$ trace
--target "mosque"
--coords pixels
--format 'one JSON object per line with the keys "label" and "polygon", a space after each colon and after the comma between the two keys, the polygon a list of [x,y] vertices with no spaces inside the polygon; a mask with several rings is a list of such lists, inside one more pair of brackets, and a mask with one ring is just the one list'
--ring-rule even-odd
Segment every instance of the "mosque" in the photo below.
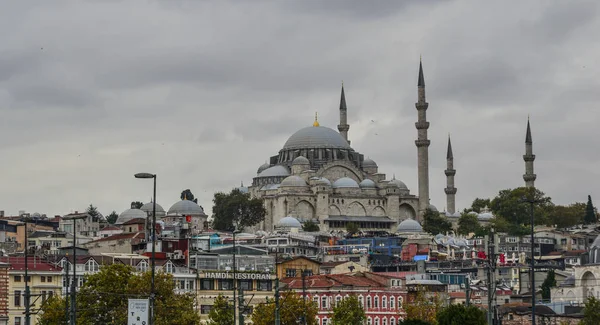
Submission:
{"label": "mosque", "polygon": [[[238,188],[254,197],[262,198],[267,212],[265,220],[258,225],[256,230],[271,231],[289,221],[300,222],[311,220],[317,223],[322,231],[344,230],[349,222],[357,224],[361,230],[383,231],[394,232],[403,230],[402,224],[420,228],[419,222],[427,209],[438,210],[429,203],[429,171],[428,148],[430,144],[427,132],[430,125],[426,118],[427,107],[423,67],[420,61],[417,86],[418,94],[416,105],[417,115],[417,138],[415,142],[417,148],[418,192],[413,194],[405,183],[394,177],[388,179],[385,174],[380,172],[375,161],[354,150],[348,137],[347,108],[343,84],[341,91],[338,131],[320,125],[316,117],[312,126],[305,127],[292,134],[277,155],[272,156],[258,169],[251,186]],[[457,189],[454,185],[455,172],[451,142],[448,138],[446,180],[446,216],[456,219],[459,215],[455,210],[455,196]],[[528,151],[525,158],[527,167],[525,179],[531,186],[535,177],[533,170],[533,155]],[[528,121],[526,144],[531,139]]]}

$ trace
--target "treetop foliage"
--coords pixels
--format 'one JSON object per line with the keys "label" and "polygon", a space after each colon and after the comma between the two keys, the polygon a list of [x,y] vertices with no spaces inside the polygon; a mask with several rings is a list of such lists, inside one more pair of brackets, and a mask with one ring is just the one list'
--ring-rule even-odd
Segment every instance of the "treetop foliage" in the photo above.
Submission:
{"label": "treetop foliage", "polygon": [[263,200],[258,198],[251,198],[249,193],[241,193],[238,189],[234,189],[229,193],[218,192],[214,194],[213,203],[213,216],[212,227],[217,230],[224,231],[231,231],[236,228],[239,230],[256,225],[265,219],[266,211],[263,204]]}
{"label": "treetop foliage", "polygon": [[452,231],[452,225],[450,221],[444,216],[439,213],[428,208],[424,215],[423,230],[433,235],[442,234]]}
{"label": "treetop foliage", "polygon": [[[304,316],[305,310],[307,315],[306,324],[309,325],[318,325],[316,318],[318,312],[318,308],[315,302],[307,300],[305,304],[303,297],[292,291],[286,291],[281,295],[280,302],[280,317],[281,325],[293,325],[302,324],[301,321]],[[252,316],[252,321],[254,325],[270,325],[274,324],[275,318],[275,303],[273,299],[269,299],[266,303],[260,304],[254,308]]]}
{"label": "treetop foliage", "polygon": [[366,320],[366,314],[364,310],[363,305],[356,296],[352,296],[346,297],[339,302],[333,309],[333,314],[331,320],[333,325],[363,324]]}

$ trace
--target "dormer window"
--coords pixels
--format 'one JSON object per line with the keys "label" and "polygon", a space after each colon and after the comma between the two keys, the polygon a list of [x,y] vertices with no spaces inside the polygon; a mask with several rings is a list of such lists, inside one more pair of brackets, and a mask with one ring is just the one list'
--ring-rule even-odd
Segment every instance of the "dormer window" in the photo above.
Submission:
{"label": "dormer window", "polygon": [[169,273],[169,274],[173,273],[174,268],[172,263],[171,262],[167,262],[164,267],[164,269],[165,273]]}
{"label": "dormer window", "polygon": [[138,272],[146,272],[148,269],[148,263],[144,260],[142,260],[139,264],[138,262],[137,268],[136,268]]}
{"label": "dormer window", "polygon": [[88,272],[98,272],[99,270],[99,266],[97,262],[95,260],[91,259],[85,264],[85,271]]}

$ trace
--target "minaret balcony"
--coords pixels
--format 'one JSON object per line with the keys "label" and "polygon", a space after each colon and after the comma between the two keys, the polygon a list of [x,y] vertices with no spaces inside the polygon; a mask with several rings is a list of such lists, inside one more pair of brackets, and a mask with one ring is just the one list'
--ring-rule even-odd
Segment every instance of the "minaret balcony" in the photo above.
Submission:
{"label": "minaret balcony", "polygon": [[444,189],[445,193],[445,194],[449,195],[453,195],[457,193],[457,188],[452,187],[452,188],[447,187]]}
{"label": "minaret balcony", "polygon": [[426,102],[418,102],[414,104],[416,105],[415,106],[417,110],[425,110],[427,109],[429,104]]}
{"label": "minaret balcony", "polygon": [[454,169],[446,169],[445,171],[445,175],[448,176],[455,176],[456,172],[456,170]]}
{"label": "minaret balcony", "polygon": [[420,130],[424,129],[428,129],[430,125],[430,122],[426,121],[418,121],[415,123],[416,129]]}
{"label": "minaret balcony", "polygon": [[526,154],[522,156],[524,157],[523,158],[525,162],[533,162],[535,159],[535,155],[531,154]]}
{"label": "minaret balcony", "polygon": [[424,140],[418,139],[420,140],[415,140],[415,143],[417,147],[428,147],[430,144],[430,140],[424,139],[426,140]]}
{"label": "minaret balcony", "polygon": [[533,181],[535,181],[537,177],[537,175],[535,174],[524,174],[523,177],[524,181],[528,182]]}
{"label": "minaret balcony", "polygon": [[337,126],[339,131],[341,132],[346,131],[348,131],[350,127],[348,124],[344,124],[346,125],[339,125]]}

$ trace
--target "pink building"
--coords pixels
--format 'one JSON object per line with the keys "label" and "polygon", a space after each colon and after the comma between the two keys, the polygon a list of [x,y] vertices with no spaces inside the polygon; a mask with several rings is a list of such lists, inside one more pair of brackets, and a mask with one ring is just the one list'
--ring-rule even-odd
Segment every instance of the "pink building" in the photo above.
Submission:
{"label": "pink building", "polygon": [[[367,316],[367,325],[397,325],[403,318],[404,312],[402,307],[406,297],[406,290],[401,288],[401,278],[393,276],[367,272],[360,272],[351,274],[318,275],[306,277],[305,283],[307,299],[315,302],[319,308],[318,325],[330,325],[334,305],[350,295],[356,295],[362,304]],[[301,278],[287,278],[282,280],[291,289],[302,295],[303,282]]]}

